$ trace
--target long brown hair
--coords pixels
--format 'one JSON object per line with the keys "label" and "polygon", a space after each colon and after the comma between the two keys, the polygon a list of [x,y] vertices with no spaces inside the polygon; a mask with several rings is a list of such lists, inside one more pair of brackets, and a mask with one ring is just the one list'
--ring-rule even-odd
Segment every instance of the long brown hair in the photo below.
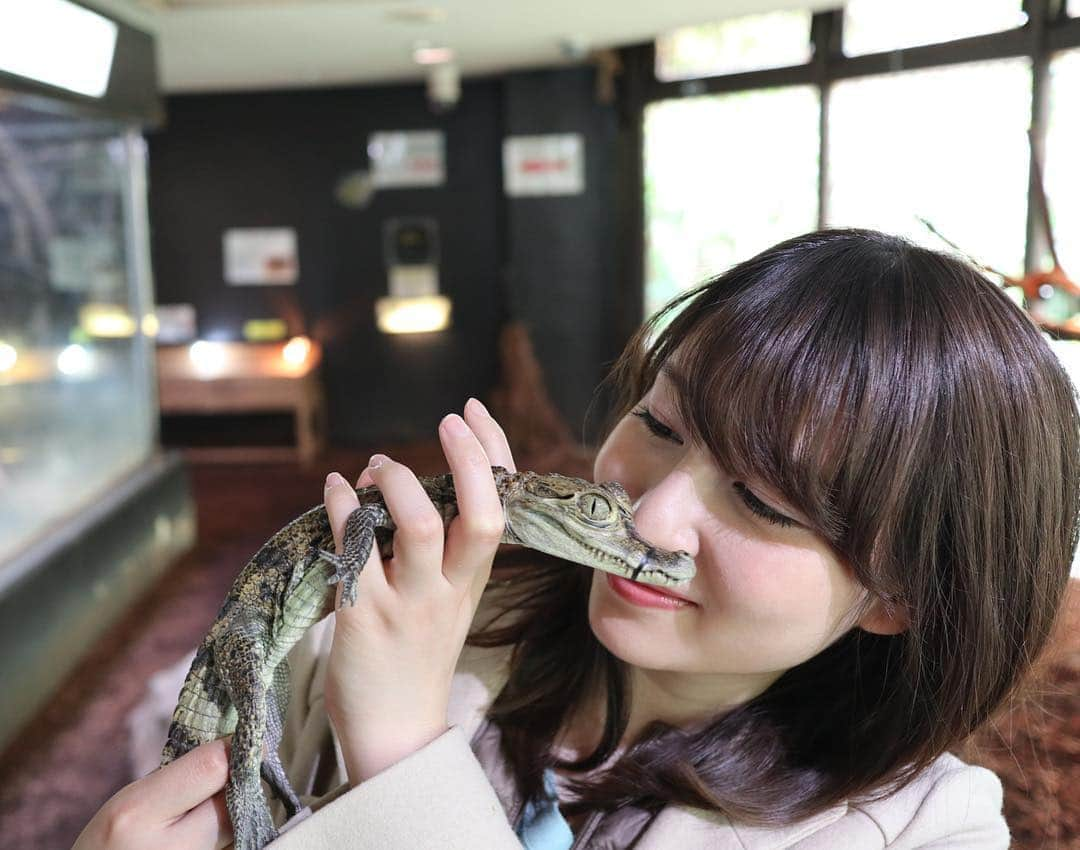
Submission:
{"label": "long brown hair", "polygon": [[[655,721],[607,768],[572,786],[582,799],[569,812],[631,804],[655,811],[669,802],[705,808],[751,824],[780,824],[803,818],[843,800],[884,795],[898,788],[988,718],[1016,687],[1047,640],[1068,579],[1080,507],[1080,420],[1071,381],[1033,321],[997,286],[960,260],[875,231],[833,228],[781,242],[678,298],[640,328],[611,372],[622,399],[609,428],[649,389],[659,369],[677,349],[685,380],[678,390],[679,418],[728,473],[762,480],[798,508],[872,596],[905,609],[911,625],[898,635],[882,636],[854,628],[816,656],[786,672],[763,693],[691,732]],[[630,693],[624,664],[597,641],[588,623],[589,568],[539,558],[505,582],[507,617],[470,636],[472,646],[514,645],[509,679],[489,709],[522,794],[538,794],[546,766],[592,770],[612,756],[627,726]],[[559,762],[550,750],[559,730],[599,685],[608,702],[604,733],[596,751],[574,763]]]}

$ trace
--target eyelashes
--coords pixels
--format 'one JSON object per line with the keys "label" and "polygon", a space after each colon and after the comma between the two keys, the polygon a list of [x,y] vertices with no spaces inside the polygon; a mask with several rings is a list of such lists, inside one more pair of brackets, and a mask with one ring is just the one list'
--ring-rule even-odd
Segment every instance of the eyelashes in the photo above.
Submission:
{"label": "eyelashes", "polygon": [[[756,515],[774,524],[784,527],[795,525],[795,521],[773,510],[758,499],[747,487],[743,482],[737,481],[732,485],[750,511]],[[684,444],[683,439],[671,429],[655,418],[647,407],[641,406],[632,410],[632,415],[640,419],[653,436],[680,445]]]}
{"label": "eyelashes", "polygon": [[683,440],[673,431],[654,417],[647,407],[641,407],[633,410],[633,415],[641,419],[651,433],[655,436],[675,443],[679,445],[683,445]]}

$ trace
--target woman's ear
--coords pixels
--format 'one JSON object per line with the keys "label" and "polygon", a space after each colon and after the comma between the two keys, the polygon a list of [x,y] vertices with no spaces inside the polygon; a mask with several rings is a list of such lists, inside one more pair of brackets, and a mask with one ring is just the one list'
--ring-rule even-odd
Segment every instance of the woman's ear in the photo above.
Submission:
{"label": "woman's ear", "polygon": [[904,631],[910,626],[910,617],[906,606],[901,603],[889,604],[879,598],[875,598],[869,608],[857,623],[858,627],[870,633],[882,635],[895,635]]}

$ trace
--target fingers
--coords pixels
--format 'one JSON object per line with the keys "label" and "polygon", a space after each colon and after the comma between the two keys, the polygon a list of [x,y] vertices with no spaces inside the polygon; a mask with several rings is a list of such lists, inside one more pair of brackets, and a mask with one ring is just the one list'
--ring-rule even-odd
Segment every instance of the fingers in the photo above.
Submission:
{"label": "fingers", "polygon": [[442,517],[413,472],[406,466],[382,455],[373,455],[367,471],[379,490],[396,527],[394,534],[392,569],[388,579],[395,588],[404,591],[420,591],[431,581],[432,575],[439,571],[442,563],[445,531]]}
{"label": "fingers", "polygon": [[199,746],[167,765],[149,774],[137,783],[129,787],[133,795],[137,795],[146,806],[146,814],[161,822],[181,816],[208,800],[224,788],[228,772],[228,760],[225,739],[220,739]]}
{"label": "fingers", "polygon": [[[446,535],[438,509],[434,508],[412,470],[387,458],[381,465],[367,467],[357,479],[356,488],[377,486],[397,527],[394,539],[394,558],[385,574],[388,582],[398,588],[419,587],[430,578],[428,565],[441,562],[446,579],[454,582],[471,581],[476,575],[476,566],[489,563],[504,531],[502,506],[494,486],[490,466],[497,465],[516,472],[516,466],[504,431],[477,399],[471,397],[464,407],[464,418],[451,414],[440,423],[439,435],[455,481],[459,514]],[[326,500],[336,543],[339,548],[345,520],[357,502],[351,490],[340,494],[340,500],[329,495]]]}
{"label": "fingers", "polygon": [[512,472],[516,471],[512,453],[503,429],[489,413],[482,403],[471,397],[464,407],[464,419],[479,441],[491,465],[502,466]]}
{"label": "fingers", "polygon": [[453,475],[459,514],[450,525],[442,571],[447,579],[456,584],[471,583],[484,568],[489,568],[504,529],[502,504],[495,487],[489,459],[478,438],[461,417],[451,413],[440,422],[439,436]]}
{"label": "fingers", "polygon": [[[359,505],[359,500],[354,490],[338,472],[332,472],[327,476],[324,494],[324,501],[334,540],[335,552],[340,555],[343,550],[343,540],[345,528],[349,516]],[[388,583],[377,543],[373,541],[372,549],[359,577],[360,584],[373,590]],[[334,606],[339,608],[344,582],[338,582]]]}
{"label": "fingers", "polygon": [[223,790],[203,802],[187,813],[174,827],[178,846],[189,847],[213,847],[217,850],[222,850],[233,842],[233,832],[226,806]]}
{"label": "fingers", "polygon": [[342,543],[346,521],[351,512],[360,504],[354,489],[349,487],[347,482],[338,472],[331,472],[326,479],[324,494],[324,502],[332,530],[336,552],[340,554],[342,550]]}

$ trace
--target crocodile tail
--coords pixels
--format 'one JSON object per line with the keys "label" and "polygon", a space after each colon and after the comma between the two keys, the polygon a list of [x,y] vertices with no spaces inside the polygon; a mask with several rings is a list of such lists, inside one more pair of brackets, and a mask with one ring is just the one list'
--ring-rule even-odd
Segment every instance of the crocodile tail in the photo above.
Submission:
{"label": "crocodile tail", "polygon": [[207,648],[200,648],[182,685],[176,706],[173,713],[161,759],[162,766],[178,758],[192,749],[227,734],[232,730],[227,728],[231,704],[211,664],[212,651]]}
{"label": "crocodile tail", "polygon": [[164,766],[205,742],[199,740],[180,722],[173,720],[170,724],[166,741],[161,756],[160,766]]}

